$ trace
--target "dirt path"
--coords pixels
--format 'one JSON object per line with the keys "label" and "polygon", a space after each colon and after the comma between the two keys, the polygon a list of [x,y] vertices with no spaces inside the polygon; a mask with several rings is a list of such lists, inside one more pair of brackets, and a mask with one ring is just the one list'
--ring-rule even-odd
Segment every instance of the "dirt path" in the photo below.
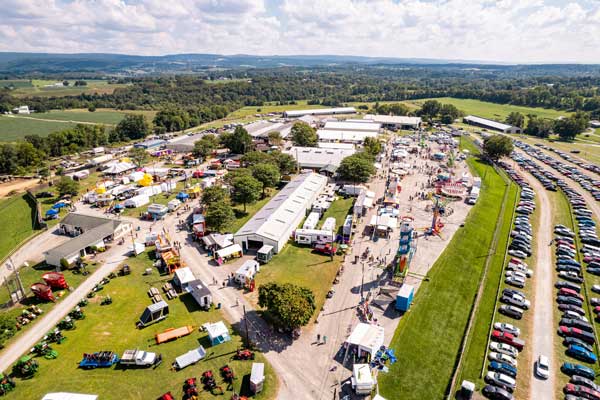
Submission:
{"label": "dirt path", "polygon": [[18,180],[4,183],[0,184],[0,198],[8,196],[10,192],[23,192],[30,188],[35,186],[39,183],[39,179],[20,179]]}
{"label": "dirt path", "polygon": [[533,320],[533,329],[531,337],[531,353],[535,361],[540,354],[549,357],[552,368],[549,379],[545,380],[532,376],[529,399],[555,399],[555,377],[558,370],[554,352],[555,328],[553,317],[554,313],[553,283],[554,272],[552,258],[552,247],[548,245],[552,239],[552,208],[547,192],[538,180],[527,172],[522,171],[524,177],[536,193],[538,202],[538,210],[540,214],[539,225],[534,237],[536,244],[536,264],[533,268],[536,275],[532,306]]}

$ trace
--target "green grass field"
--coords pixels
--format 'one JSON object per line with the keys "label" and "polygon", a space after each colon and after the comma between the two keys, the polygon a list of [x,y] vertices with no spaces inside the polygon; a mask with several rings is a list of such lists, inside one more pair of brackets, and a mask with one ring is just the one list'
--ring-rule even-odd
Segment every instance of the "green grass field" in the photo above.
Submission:
{"label": "green grass field", "polygon": [[34,233],[34,210],[27,201],[25,195],[18,195],[7,199],[0,201],[0,219],[2,223],[0,226],[0,260],[2,260],[19,244],[29,237]]}
{"label": "green grass field", "polygon": [[411,311],[402,318],[392,340],[391,346],[395,351],[399,362],[391,366],[389,374],[379,374],[379,388],[383,396],[389,398],[416,399],[444,399],[452,375],[472,305],[480,282],[480,278],[499,216],[506,188],[504,180],[494,171],[492,167],[473,158],[469,158],[468,163],[483,180],[483,190],[478,202],[469,213],[463,228],[456,232],[453,238],[431,269],[428,275],[429,281],[423,283],[415,298]]}
{"label": "green grass field", "polygon": [[[444,97],[432,99],[447,104],[452,104],[467,114],[471,114],[483,117],[502,121],[512,112],[519,112],[526,116],[528,114],[534,114],[541,118],[555,119],[560,116],[567,116],[571,114],[570,112],[541,108],[499,104],[470,99],[461,99]],[[408,100],[407,102],[419,106],[424,102],[431,99]]]}
{"label": "green grass field", "polygon": [[102,94],[109,94],[118,88],[126,87],[126,84],[112,84],[105,80],[86,80],[87,85],[78,87],[73,86],[75,80],[69,80],[69,86],[49,87],[45,85],[51,85],[60,81],[54,80],[12,80],[10,81],[0,81],[0,87],[7,87],[11,86],[15,89],[10,93],[17,97],[29,97],[33,96],[44,97],[51,97],[74,96],[82,94],[91,94],[95,93]]}
{"label": "green grass field", "polygon": [[[197,329],[204,323],[224,320],[220,312],[214,309],[208,312],[199,310],[193,299],[188,293],[168,302],[170,313],[167,319],[141,330],[135,328],[135,324],[145,307],[151,303],[146,293],[150,286],[159,288],[170,278],[154,274],[146,276],[141,274],[145,268],[151,267],[152,261],[146,253],[127,261],[132,270],[131,275],[116,278],[106,285],[84,310],[87,318],[76,322],[76,330],[63,332],[68,339],[60,345],[54,345],[60,356],[54,360],[38,359],[40,366],[38,374],[30,380],[17,379],[17,388],[7,395],[5,399],[39,399],[47,392],[58,392],[95,393],[102,399],[154,399],[169,391],[178,399],[182,397],[182,387],[184,380],[190,377],[199,377],[205,370],[213,370],[217,383],[227,390],[227,386],[219,375],[219,368],[226,364],[232,367],[238,378],[232,384],[237,393],[247,391],[248,379],[252,361],[233,361],[232,357],[236,349],[241,346],[241,338],[236,334],[232,334],[232,341],[216,346],[211,346],[207,339],[207,335]],[[123,369],[116,367],[92,370],[83,370],[76,367],[84,352],[89,353],[102,350],[111,350],[121,354],[124,350],[137,348],[160,353],[165,361],[155,369]],[[171,370],[170,365],[176,357],[199,346],[203,345],[207,352],[207,357],[196,364],[178,372]],[[193,333],[185,337],[159,345],[155,344],[154,335],[170,327],[174,328],[192,324],[195,328]],[[263,391],[255,399],[275,399],[277,382],[270,364],[265,364],[266,380]],[[232,391],[227,391],[224,396],[213,396],[206,392],[200,394],[200,399],[231,398]],[[110,295],[113,299],[113,305],[99,306],[102,296]],[[257,362],[265,362],[264,356],[257,354]]]}

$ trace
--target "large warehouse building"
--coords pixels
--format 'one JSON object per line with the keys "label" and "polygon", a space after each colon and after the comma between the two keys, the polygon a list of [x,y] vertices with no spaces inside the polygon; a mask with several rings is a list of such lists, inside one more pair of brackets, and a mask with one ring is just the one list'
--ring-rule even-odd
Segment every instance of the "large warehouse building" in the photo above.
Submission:
{"label": "large warehouse building", "polygon": [[464,117],[463,121],[468,124],[480,127],[497,131],[505,133],[521,133],[521,128],[492,120],[475,116],[470,115],[465,117]]}
{"label": "large warehouse building", "polygon": [[381,124],[383,128],[394,129],[418,129],[420,126],[422,121],[420,117],[400,116],[378,115],[368,114],[364,116],[364,120],[369,120]]}
{"label": "large warehouse building", "polygon": [[288,152],[297,162],[300,168],[306,168],[313,169],[318,171],[327,166],[337,169],[344,158],[353,154],[357,151],[353,148],[330,148],[308,147],[292,147]]}
{"label": "large warehouse building", "polygon": [[348,120],[344,121],[327,121],[322,129],[317,130],[317,134],[319,141],[326,142],[361,143],[368,137],[377,137],[381,129],[381,124],[362,120]]}
{"label": "large warehouse building", "polygon": [[353,107],[341,107],[337,108],[321,108],[317,109],[295,110],[290,110],[282,112],[285,118],[298,118],[307,115],[331,115],[348,114],[352,114],[356,113],[356,109]]}
{"label": "large warehouse building", "polygon": [[306,212],[327,184],[327,177],[314,173],[306,173],[297,176],[289,183],[241,228],[234,236],[234,243],[239,244],[245,251],[249,249],[258,249],[264,245],[271,245],[276,253],[280,252],[305,216]]}

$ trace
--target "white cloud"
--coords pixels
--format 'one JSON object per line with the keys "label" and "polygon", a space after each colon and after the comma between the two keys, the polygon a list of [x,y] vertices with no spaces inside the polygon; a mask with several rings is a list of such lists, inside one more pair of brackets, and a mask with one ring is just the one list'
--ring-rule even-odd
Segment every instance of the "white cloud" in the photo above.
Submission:
{"label": "white cloud", "polygon": [[375,56],[487,60],[515,62],[600,62],[600,1],[523,0],[282,0],[274,6],[271,0],[197,0],[4,0],[0,12],[0,51],[107,52],[145,54],[171,54],[181,52],[194,52],[264,54],[347,54]]}

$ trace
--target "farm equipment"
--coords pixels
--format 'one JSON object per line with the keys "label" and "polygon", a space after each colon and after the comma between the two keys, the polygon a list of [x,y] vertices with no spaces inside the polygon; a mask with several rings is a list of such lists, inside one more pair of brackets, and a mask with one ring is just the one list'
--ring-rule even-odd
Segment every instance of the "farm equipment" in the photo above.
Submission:
{"label": "farm equipment", "polygon": [[36,305],[31,305],[31,306],[27,308],[27,312],[28,311],[36,315],[37,316],[41,315],[43,312],[43,310],[39,307]]}
{"label": "farm equipment", "polygon": [[50,343],[54,343],[61,344],[66,338],[63,336],[61,331],[57,328],[55,328],[55,329],[47,334],[43,339],[44,340]]}
{"label": "farm equipment", "polygon": [[85,319],[85,316],[83,312],[79,306],[77,306],[68,314],[72,319],[76,320],[80,320]]}
{"label": "farm equipment", "polygon": [[31,353],[35,354],[37,356],[42,356],[46,359],[50,360],[51,359],[56,359],[58,356],[58,352],[52,349],[50,345],[47,342],[43,341],[36,345],[31,349]]}
{"label": "farm equipment", "polygon": [[183,387],[184,397],[186,399],[196,399],[199,393],[197,387],[197,379],[194,377],[185,380]]}
{"label": "farm equipment", "polygon": [[45,283],[53,289],[67,289],[69,286],[65,279],[64,274],[57,272],[49,272],[42,275],[42,279],[43,279]]}
{"label": "farm equipment", "polygon": [[37,371],[39,366],[36,360],[31,356],[22,356],[13,367],[12,371],[12,375],[21,377],[25,379],[28,379],[34,376]]}
{"label": "farm equipment", "polygon": [[236,360],[255,360],[255,353],[247,349],[239,350],[239,348],[233,358]]}
{"label": "farm equipment", "polygon": [[2,373],[0,373],[0,396],[4,395],[11,391],[15,388],[16,385],[14,381],[8,376]]}
{"label": "farm equipment", "polygon": [[30,289],[33,293],[37,299],[44,301],[50,301],[54,302],[55,298],[50,287],[43,283],[38,283],[31,284]]}
{"label": "farm equipment", "polygon": [[59,329],[64,330],[70,330],[75,329],[75,324],[71,317],[68,316],[60,322],[57,326]]}
{"label": "farm equipment", "polygon": [[106,279],[105,277],[101,282],[95,285],[94,287],[87,295],[88,298],[93,298],[96,294],[96,293],[104,289],[103,283]]}
{"label": "farm equipment", "polygon": [[109,367],[119,362],[117,354],[111,351],[102,351],[90,354],[84,353],[82,361],[79,363],[79,367],[84,369],[105,368]]}
{"label": "farm equipment", "polygon": [[175,397],[170,393],[172,392],[167,392],[158,398],[157,400],[175,400]]}
{"label": "farm equipment", "polygon": [[124,264],[123,267],[121,267],[119,271],[119,275],[123,276],[130,275],[131,271],[130,267],[128,264]]}
{"label": "farm equipment", "polygon": [[86,299],[83,299],[79,301],[77,305],[80,307],[84,307],[88,305],[89,303],[90,302]]}
{"label": "farm equipment", "polygon": [[221,375],[226,383],[231,384],[235,378],[235,375],[232,368],[227,365],[224,365],[224,366],[220,368]]}
{"label": "farm equipment", "polygon": [[213,374],[211,370],[209,370],[202,373],[201,381],[205,390],[210,391],[213,395],[218,394],[222,394],[224,393],[222,388],[216,384],[216,382]]}
{"label": "farm equipment", "polygon": [[100,305],[108,305],[112,304],[113,300],[112,300],[111,296],[108,295],[104,297],[101,302]]}
{"label": "farm equipment", "polygon": [[336,254],[337,252],[337,248],[331,244],[327,243],[325,244],[317,244],[313,247],[313,251],[317,253],[331,256]]}

